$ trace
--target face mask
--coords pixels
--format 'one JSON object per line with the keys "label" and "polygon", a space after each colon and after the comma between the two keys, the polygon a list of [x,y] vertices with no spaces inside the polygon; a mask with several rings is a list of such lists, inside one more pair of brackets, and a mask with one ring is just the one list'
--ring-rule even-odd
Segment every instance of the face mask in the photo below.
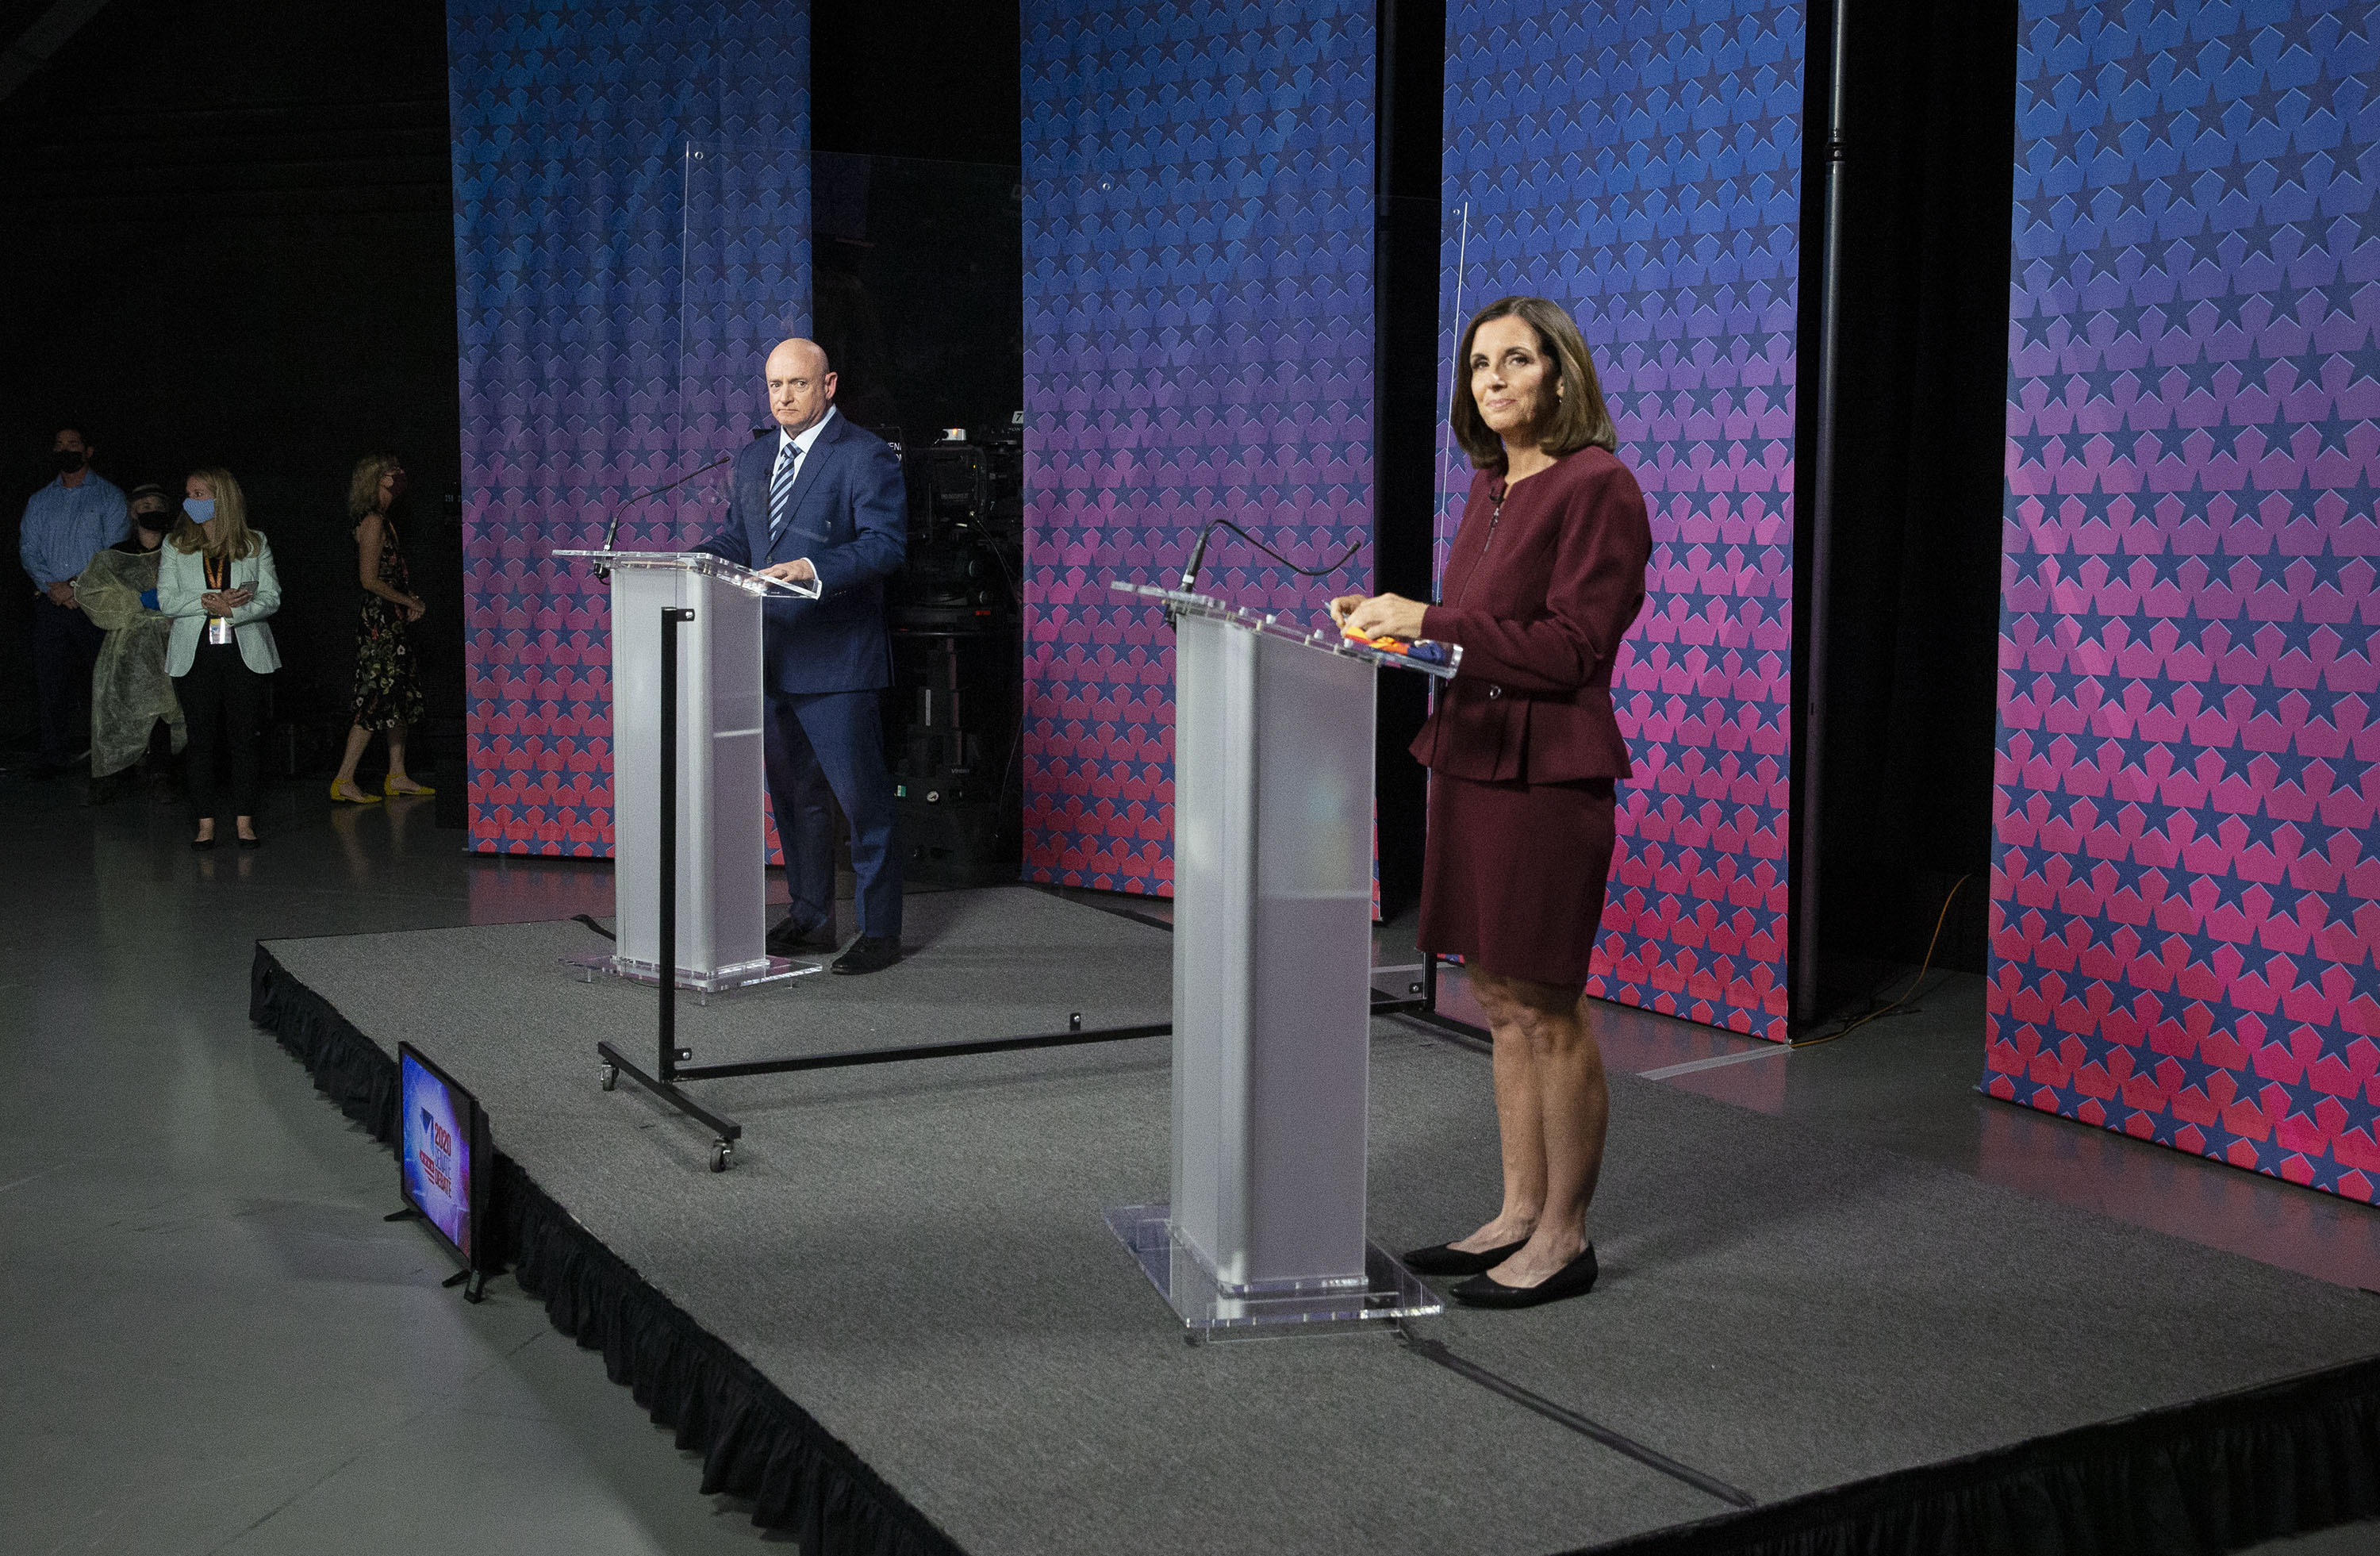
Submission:
{"label": "face mask", "polygon": [[160,511],[151,510],[140,510],[133,513],[131,517],[137,528],[154,533],[161,533],[168,528],[171,522],[167,515]]}
{"label": "face mask", "polygon": [[75,473],[84,468],[88,455],[85,451],[60,450],[55,452],[53,456],[55,468],[62,474]]}
{"label": "face mask", "polygon": [[183,508],[194,523],[203,525],[212,521],[215,515],[215,500],[209,498],[186,498]]}

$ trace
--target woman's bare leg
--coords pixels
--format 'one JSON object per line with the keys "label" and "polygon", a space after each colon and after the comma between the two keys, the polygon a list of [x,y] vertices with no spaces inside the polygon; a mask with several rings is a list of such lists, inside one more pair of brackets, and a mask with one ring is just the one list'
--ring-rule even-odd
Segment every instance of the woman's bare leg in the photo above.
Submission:
{"label": "woman's bare leg", "polygon": [[1522,1006],[1506,992],[1503,980],[1475,966],[1468,971],[1469,987],[1489,1018],[1494,1083],[1502,1163],[1503,1198],[1496,1217],[1451,1246],[1463,1252],[1480,1252],[1523,1241],[1532,1235],[1543,1210],[1547,1187],[1547,1166],[1536,1055],[1523,1034]]}
{"label": "woman's bare leg", "polygon": [[362,793],[355,780],[355,771],[373,732],[358,724],[350,728],[342,764],[332,784],[334,793],[345,795],[349,797],[360,797]]}
{"label": "woman's bare leg", "polygon": [[406,757],[407,727],[400,723],[390,726],[387,732],[388,747],[388,784],[401,791],[419,786],[407,775],[406,768]]}
{"label": "woman's bare leg", "polygon": [[1489,1273],[1500,1284],[1524,1287],[1538,1284],[1578,1257],[1586,1246],[1585,1220],[1598,1180],[1608,1130],[1609,1093],[1585,998],[1573,989],[1500,978],[1498,994],[1515,1009],[1518,1043],[1529,1055],[1527,1068],[1537,1112],[1537,1140],[1544,1165],[1542,1209],[1525,1247]]}

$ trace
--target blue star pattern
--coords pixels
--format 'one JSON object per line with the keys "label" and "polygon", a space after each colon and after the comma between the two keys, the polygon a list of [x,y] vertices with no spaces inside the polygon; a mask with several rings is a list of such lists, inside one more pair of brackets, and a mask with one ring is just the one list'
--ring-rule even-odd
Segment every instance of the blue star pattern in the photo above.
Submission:
{"label": "blue star pattern", "polygon": [[[477,851],[602,857],[611,853],[610,607],[604,587],[550,551],[600,543],[612,506],[738,446],[759,401],[759,355],[771,337],[801,329],[808,311],[808,182],[796,152],[808,144],[808,27],[806,4],[562,6],[449,0],[448,18],[463,430],[469,846]],[[707,480],[625,516],[618,542],[633,549],[676,546],[717,522],[724,484]]]}
{"label": "blue star pattern", "polygon": [[1347,2],[1028,0],[1024,8],[1026,500],[1024,774],[1026,875],[1036,881],[1162,894],[1172,884],[1172,663],[1162,616],[1108,590],[1110,578],[1172,582],[1207,520],[1227,517],[1304,566],[1318,566],[1356,542],[1357,557],[1328,579],[1304,579],[1218,531],[1200,587],[1240,604],[1318,621],[1323,601],[1368,578],[1372,492],[1373,8]]}
{"label": "blue star pattern", "polygon": [[2380,341],[2374,338],[2380,224],[2369,176],[2380,149],[2380,36],[2371,4],[2027,4],[2020,23],[1998,782],[1986,1087],[1994,1095],[2371,1203],[2380,1188],[2380,877],[2371,771],[2380,758],[2373,630],[2380,624]]}
{"label": "blue star pattern", "polygon": [[[1571,309],[1593,349],[1626,460],[1644,487],[1655,532],[1646,605],[1615,666],[1614,700],[1636,772],[1620,790],[1619,840],[1589,992],[1772,1039],[1785,1037],[1792,497],[1805,6],[1776,0],[1628,0],[1567,6],[1540,0],[1454,0],[1448,12],[1442,395],[1462,325],[1479,306],[1507,293],[1544,295]],[[1471,471],[1448,437],[1440,459],[1439,561],[1458,518]]]}

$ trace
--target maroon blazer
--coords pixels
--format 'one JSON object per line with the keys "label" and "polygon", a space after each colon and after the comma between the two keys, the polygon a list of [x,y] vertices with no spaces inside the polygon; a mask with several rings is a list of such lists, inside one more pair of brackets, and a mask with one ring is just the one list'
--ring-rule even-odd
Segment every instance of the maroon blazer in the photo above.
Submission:
{"label": "maroon blazer", "polygon": [[1416,759],[1439,772],[1475,780],[1545,783],[1631,776],[1628,750],[1615,719],[1609,690],[1616,649],[1643,605],[1651,540],[1644,498],[1635,478],[1614,455],[1591,445],[1509,487],[1499,471],[1477,471],[1447,563],[1439,604],[1426,610],[1422,635],[1463,647],[1459,675],[1439,687],[1435,709],[1410,749]]}

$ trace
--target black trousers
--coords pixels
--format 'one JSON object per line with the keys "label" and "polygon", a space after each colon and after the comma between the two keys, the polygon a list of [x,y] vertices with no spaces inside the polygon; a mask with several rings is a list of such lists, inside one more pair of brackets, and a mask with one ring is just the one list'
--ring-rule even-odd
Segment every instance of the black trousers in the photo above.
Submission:
{"label": "black trousers", "polygon": [[174,679],[188,727],[185,784],[195,815],[201,819],[216,816],[218,756],[229,762],[231,813],[253,817],[258,806],[260,764],[259,732],[267,679],[248,667],[237,644],[214,645],[200,642],[188,673]]}
{"label": "black trousers", "polygon": [[75,712],[91,698],[92,673],[104,633],[78,607],[60,606],[43,594],[35,598],[33,641],[39,719],[40,762],[46,767],[64,767],[74,755]]}

